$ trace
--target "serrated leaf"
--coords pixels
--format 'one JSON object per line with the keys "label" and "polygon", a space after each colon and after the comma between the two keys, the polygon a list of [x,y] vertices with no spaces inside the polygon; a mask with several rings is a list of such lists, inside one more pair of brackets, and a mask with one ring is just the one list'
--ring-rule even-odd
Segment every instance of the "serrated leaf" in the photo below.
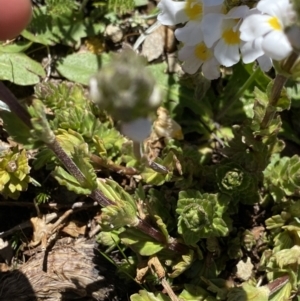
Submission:
{"label": "serrated leaf", "polygon": [[64,186],[69,190],[74,192],[77,194],[89,195],[92,192],[91,189],[86,188],[82,187],[80,183],[76,180],[76,178],[71,175],[61,167],[59,166],[55,168],[55,169],[52,173],[53,177],[57,180],[60,185]]}
{"label": "serrated leaf", "polygon": [[285,224],[285,220],[283,219],[281,215],[277,215],[273,216],[269,218],[265,221],[266,227],[269,230],[273,229],[280,228]]}
{"label": "serrated leaf", "polygon": [[107,232],[105,231],[101,231],[97,236],[97,242],[107,247],[106,253],[107,253],[120,243],[120,241],[119,234],[125,230],[124,228],[120,228],[120,229]]}
{"label": "serrated leaf", "polygon": [[147,235],[137,230],[132,228],[129,228],[119,235],[122,241],[125,245],[129,245],[133,250],[143,256],[151,256],[157,253],[163,249],[164,245],[158,242]]}
{"label": "serrated leaf", "polygon": [[164,182],[169,181],[172,179],[174,169],[176,168],[176,164],[177,162],[175,158],[173,157],[175,156],[173,152],[169,151],[167,155],[162,159],[157,157],[154,163],[156,163],[164,167],[167,171],[166,173],[157,172],[157,171],[152,168],[146,167],[144,169],[141,174],[142,177],[145,182],[152,185],[162,185]]}
{"label": "serrated leaf", "polygon": [[88,85],[90,79],[92,75],[96,73],[101,66],[109,61],[109,56],[104,54],[100,55],[93,54],[93,53],[86,52],[84,53],[77,53],[69,55],[57,63],[57,69],[62,76],[69,80],[86,85]]}
{"label": "serrated leaf", "polygon": [[155,295],[152,293],[148,292],[144,290],[140,290],[139,293],[134,294],[130,296],[130,300],[133,301],[170,301],[171,299],[167,296],[161,293],[159,293]]}
{"label": "serrated leaf", "polygon": [[290,249],[284,249],[274,254],[274,257],[276,261],[280,268],[284,267],[282,266],[292,265],[296,263],[299,265],[300,263],[300,247],[296,245],[295,245]]}
{"label": "serrated leaf", "polygon": [[97,176],[93,167],[90,162],[90,156],[88,152],[88,147],[85,143],[78,146],[79,147],[74,147],[74,151],[72,154],[72,158],[74,162],[85,177],[85,183],[81,183],[82,186],[91,190],[92,191],[97,188]]}
{"label": "serrated leaf", "polygon": [[194,260],[194,252],[193,250],[189,250],[189,254],[183,255],[182,256],[180,261],[172,266],[172,273],[170,273],[167,275],[171,278],[175,278],[177,277],[189,268],[190,268]]}
{"label": "serrated leaf", "polygon": [[156,223],[163,235],[165,236],[166,240],[167,242],[169,237],[169,236],[167,228],[165,224],[162,220],[160,216],[158,215],[154,215],[155,220],[156,218]]}
{"label": "serrated leaf", "polygon": [[190,284],[185,284],[184,287],[185,288],[182,292],[178,297],[182,300],[187,301],[216,301],[216,299],[212,296],[205,290],[202,287]]}
{"label": "serrated leaf", "polygon": [[16,200],[19,196],[20,192],[26,190],[30,181],[30,177],[29,175],[30,169],[26,152],[24,149],[20,151],[16,148],[8,151],[2,154],[2,156],[0,159],[0,192],[5,198],[9,197]]}
{"label": "serrated leaf", "polygon": [[79,48],[82,38],[89,36],[93,36],[103,32],[105,28],[103,24],[104,23],[96,22],[91,18],[84,18],[82,13],[73,11],[67,14],[50,14],[48,11],[49,5],[45,6],[41,6],[33,8],[33,18],[28,28],[21,33],[23,37],[35,43],[52,46],[59,43],[73,47]]}
{"label": "serrated leaf", "polygon": [[74,151],[74,147],[81,145],[85,142],[83,138],[80,134],[73,130],[69,129],[70,130],[59,129],[56,133],[56,138],[59,143],[64,150],[68,155],[71,155]]}
{"label": "serrated leaf", "polygon": [[291,296],[293,287],[291,282],[288,282],[278,291],[274,294],[272,294],[268,300],[271,301],[276,301],[289,300]]}
{"label": "serrated leaf", "polygon": [[107,229],[115,228],[117,229],[124,226],[134,226],[138,223],[137,210],[136,204],[132,197],[119,185],[115,181],[107,179],[103,181],[99,179],[98,183],[98,187],[101,191],[108,199],[114,203],[103,208],[102,207],[101,225]]}
{"label": "serrated leaf", "polygon": [[33,60],[23,53],[0,53],[0,80],[7,80],[19,85],[25,86],[26,85],[32,85],[36,84],[40,81],[40,77],[45,77],[46,75],[44,70],[40,63]]}
{"label": "serrated leaf", "polygon": [[183,237],[186,244],[194,245],[202,238],[206,238],[212,236],[225,236],[228,234],[230,226],[230,220],[223,217],[226,207],[225,205],[228,201],[227,197],[217,194],[208,194],[206,193],[202,195],[199,191],[193,190],[179,192],[179,198],[176,211],[179,215],[178,220],[178,231]]}
{"label": "serrated leaf", "polygon": [[245,282],[241,287],[231,289],[228,294],[228,301],[268,301],[270,291],[266,286],[260,287],[256,287],[249,284]]}
{"label": "serrated leaf", "polygon": [[[280,93],[280,96],[276,104],[276,110],[279,112],[290,109],[291,103],[290,97],[289,96],[285,87],[283,87]],[[273,80],[268,84],[266,92],[269,99],[271,97],[272,91],[274,84],[274,80]]]}

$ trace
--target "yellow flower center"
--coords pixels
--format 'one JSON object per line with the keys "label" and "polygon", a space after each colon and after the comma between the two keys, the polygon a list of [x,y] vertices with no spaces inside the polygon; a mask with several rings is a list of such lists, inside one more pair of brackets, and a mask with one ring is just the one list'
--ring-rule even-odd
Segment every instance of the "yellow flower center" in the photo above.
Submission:
{"label": "yellow flower center", "polygon": [[230,45],[239,44],[240,42],[240,36],[239,31],[235,31],[231,28],[232,29],[228,29],[224,31],[223,30],[222,37],[224,39],[225,43]]}
{"label": "yellow flower center", "polygon": [[210,50],[206,47],[206,45],[202,42],[195,47],[195,51],[194,52],[196,57],[203,61],[206,61],[211,58],[212,54]]}
{"label": "yellow flower center", "polygon": [[268,22],[273,29],[276,30],[282,30],[282,27],[277,17],[273,16],[275,17],[270,18],[268,21]]}
{"label": "yellow flower center", "polygon": [[203,13],[203,9],[202,4],[197,1],[193,0],[187,0],[185,6],[185,12],[189,19],[192,20],[196,20],[201,18]]}

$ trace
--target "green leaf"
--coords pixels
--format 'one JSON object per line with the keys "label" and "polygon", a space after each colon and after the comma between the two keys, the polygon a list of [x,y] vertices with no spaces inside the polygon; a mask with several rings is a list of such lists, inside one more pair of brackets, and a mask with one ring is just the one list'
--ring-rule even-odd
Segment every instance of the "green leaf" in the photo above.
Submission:
{"label": "green leaf", "polygon": [[275,228],[280,228],[285,224],[286,220],[280,215],[276,215],[269,218],[265,221],[266,227],[268,230],[277,229]]}
{"label": "green leaf", "polygon": [[17,41],[19,42],[15,42],[12,44],[1,44],[0,47],[0,53],[14,53],[25,52],[30,46],[31,48],[32,42],[28,41]]}
{"label": "green leaf", "polygon": [[83,138],[80,134],[75,131],[70,129],[67,131],[68,130],[59,129],[56,133],[56,138],[57,140],[60,145],[68,155],[71,155],[74,151],[74,147],[81,145],[85,142]]}
{"label": "green leaf", "polygon": [[0,115],[3,121],[5,130],[9,133],[10,137],[15,141],[21,144],[26,148],[30,149],[31,148],[35,148],[41,144],[37,143],[31,139],[32,137],[31,131],[30,131],[29,127],[25,124],[23,122],[20,118],[13,113],[8,111],[0,110]]}
{"label": "green leaf", "polygon": [[18,148],[14,148],[5,152],[1,154],[0,163],[0,193],[6,198],[18,199],[20,192],[26,190],[31,179],[29,175],[30,169],[26,152],[25,150],[19,151]]}
{"label": "green leaf", "polygon": [[[265,72],[260,69],[261,68],[257,66],[255,67],[259,69],[258,71],[255,78],[255,82],[258,87],[263,90],[265,90],[270,82],[271,82],[271,78],[267,75],[266,74]],[[251,75],[254,71],[253,68],[253,64],[243,64],[244,69]]]}
{"label": "green leaf", "polygon": [[300,247],[296,245],[295,245],[290,249],[284,249],[278,252],[273,255],[279,267],[281,268],[288,265],[292,265],[296,263],[298,266],[300,263]]}
{"label": "green leaf", "polygon": [[165,183],[163,182],[170,181],[172,178],[174,169],[176,169],[177,158],[176,157],[172,151],[169,151],[167,155],[162,159],[161,158],[157,158],[155,159],[155,163],[157,163],[161,165],[166,168],[167,172],[165,173],[158,172],[151,168],[147,167],[145,167],[141,174],[142,177],[145,182],[152,185],[161,185]]}
{"label": "green leaf", "polygon": [[171,299],[167,296],[165,294],[159,293],[155,295],[155,294],[148,292],[144,290],[140,290],[139,293],[134,294],[130,296],[130,300],[133,301],[170,301]]}
{"label": "green leaf", "polygon": [[188,191],[181,191],[179,194],[179,198],[176,211],[179,215],[178,222],[178,232],[183,236],[185,243],[190,245],[195,244],[202,238],[206,238],[212,236],[224,236],[228,235],[230,227],[230,220],[224,215],[227,208],[226,203],[228,203],[228,197],[217,194],[210,194],[206,193],[202,195],[199,191],[190,190]]}
{"label": "green leaf", "polygon": [[74,11],[68,14],[61,15],[49,14],[48,10],[48,6],[40,6],[33,9],[33,17],[31,22],[27,29],[22,32],[23,37],[35,43],[52,46],[56,44],[61,43],[72,47],[79,48],[82,38],[89,36],[94,36],[104,31],[105,28],[102,22],[96,22],[91,18],[84,19],[81,12],[78,13]]}
{"label": "green leaf", "polygon": [[114,203],[103,208],[102,207],[102,212],[101,223],[102,227],[108,230],[112,228],[120,228],[124,226],[135,226],[139,221],[137,215],[137,209],[135,201],[133,199],[122,187],[112,180],[109,179],[103,180],[98,179],[98,187],[101,191],[108,199]]}
{"label": "green leaf", "polygon": [[82,187],[80,183],[76,180],[76,178],[71,175],[61,167],[59,166],[58,165],[52,173],[52,176],[57,180],[60,185],[65,186],[66,186],[67,189],[76,193],[77,194],[89,195],[91,193],[91,189],[86,188]]}
{"label": "green leaf", "polygon": [[255,287],[245,282],[245,283],[242,284],[242,287],[234,288],[229,291],[228,297],[227,301],[268,301],[270,290],[265,286],[259,287]]}
{"label": "green leaf", "polygon": [[129,228],[120,234],[121,239],[124,244],[129,246],[136,252],[143,256],[151,256],[157,253],[163,249],[164,245],[158,242],[147,235],[137,230],[132,228]]}
{"label": "green leaf", "polygon": [[182,254],[181,259],[178,263],[174,263],[172,266],[172,273],[168,273],[170,274],[168,276],[171,278],[175,278],[182,274],[185,271],[190,268],[194,260],[194,252],[193,250],[189,250],[189,254],[183,255]]}
{"label": "green leaf", "polygon": [[74,162],[80,170],[81,171],[85,178],[85,183],[81,183],[82,187],[90,189],[92,191],[96,189],[98,184],[97,183],[97,176],[93,167],[90,162],[90,156],[88,151],[88,147],[86,143],[82,144],[77,147],[74,147],[74,151],[72,154],[72,158]]}
{"label": "green leaf", "polygon": [[86,85],[88,85],[90,79],[92,75],[96,73],[103,64],[109,62],[109,56],[104,54],[98,55],[91,53],[88,52],[84,53],[77,53],[69,55],[57,63],[57,69],[62,76],[69,80]]}
{"label": "green leaf", "polygon": [[[291,105],[291,100],[285,87],[283,87],[283,89],[281,91],[280,96],[276,104],[276,109],[279,113],[280,112],[284,110],[289,110]],[[267,95],[269,99],[270,99],[272,91],[274,84],[274,80],[273,80],[268,84],[267,89]]]}
{"label": "green leaf", "polygon": [[272,301],[276,301],[289,300],[291,298],[293,286],[291,282],[288,282],[278,291],[276,293],[271,295],[271,297],[267,300]]}
{"label": "green leaf", "polygon": [[26,85],[33,85],[39,83],[41,77],[45,77],[46,75],[44,70],[40,63],[33,60],[23,53],[0,53],[0,80],[7,80],[19,85],[25,86]]}
{"label": "green leaf", "polygon": [[186,301],[215,301],[218,299],[216,299],[212,296],[205,290],[199,286],[189,284],[185,284],[184,287],[185,288],[179,296],[180,299]]}

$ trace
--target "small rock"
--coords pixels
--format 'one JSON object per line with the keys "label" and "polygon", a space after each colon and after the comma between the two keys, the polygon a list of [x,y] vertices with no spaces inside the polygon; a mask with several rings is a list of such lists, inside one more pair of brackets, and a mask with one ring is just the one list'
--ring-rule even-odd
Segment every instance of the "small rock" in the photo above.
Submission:
{"label": "small rock", "polygon": [[237,270],[236,275],[238,278],[244,281],[246,281],[251,277],[254,266],[251,262],[251,260],[248,256],[247,259],[248,260],[240,260],[236,266]]}
{"label": "small rock", "polygon": [[117,26],[110,24],[106,27],[105,34],[105,36],[110,39],[113,43],[117,43],[121,41],[123,37],[123,32],[121,28]]}

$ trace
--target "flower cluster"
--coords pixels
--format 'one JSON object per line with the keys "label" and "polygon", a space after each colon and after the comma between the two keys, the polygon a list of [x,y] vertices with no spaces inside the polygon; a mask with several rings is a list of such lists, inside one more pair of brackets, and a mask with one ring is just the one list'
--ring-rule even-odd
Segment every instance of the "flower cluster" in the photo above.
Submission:
{"label": "flower cluster", "polygon": [[228,8],[228,3],[223,0],[187,0],[183,1],[161,0],[158,6],[160,10],[158,20],[164,25],[175,25],[184,23],[184,26],[175,30],[175,36],[183,44],[178,53],[179,60],[183,61],[183,69],[188,73],[192,74],[198,71],[200,67],[204,76],[209,79],[215,79],[219,77],[220,73],[220,64],[228,68],[239,62],[241,56],[244,63],[250,63],[257,60],[261,68],[266,71],[270,69],[272,65],[272,60],[280,60],[284,59],[292,52],[292,48],[285,34],[284,30],[292,21],[295,15],[292,5],[289,0],[260,0],[255,7],[250,7],[246,5],[242,5]]}

